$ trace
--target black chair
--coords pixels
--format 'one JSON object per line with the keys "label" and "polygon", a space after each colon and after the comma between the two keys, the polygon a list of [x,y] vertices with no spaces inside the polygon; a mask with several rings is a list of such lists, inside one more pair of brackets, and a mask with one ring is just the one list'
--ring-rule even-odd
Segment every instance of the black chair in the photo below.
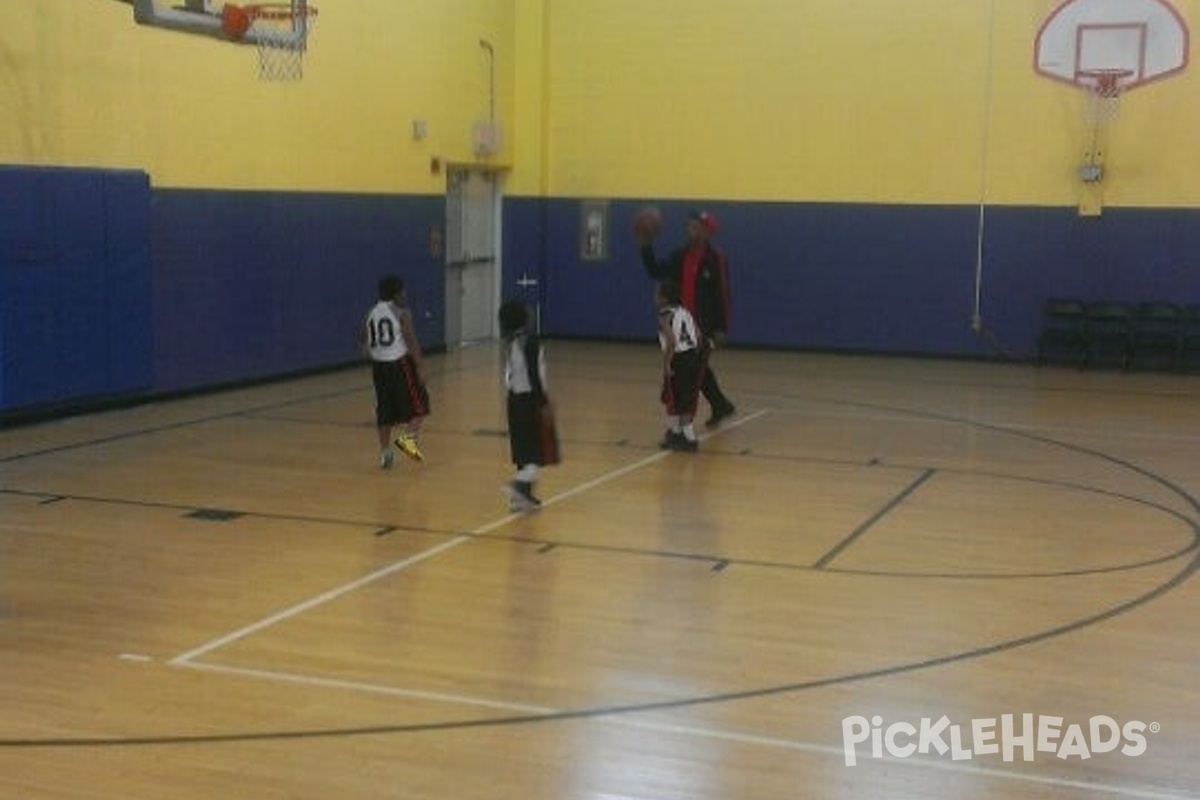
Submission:
{"label": "black chair", "polygon": [[1181,310],[1176,304],[1163,301],[1141,302],[1136,309],[1132,323],[1129,348],[1129,368],[1134,369],[1165,370],[1175,369],[1179,363],[1181,336]]}
{"label": "black chair", "polygon": [[1101,368],[1112,367],[1124,369],[1129,365],[1129,350],[1133,316],[1132,307],[1127,303],[1111,301],[1101,301],[1088,304],[1086,310],[1087,346],[1087,365]]}
{"label": "black chair", "polygon": [[1178,355],[1178,367],[1185,371],[1195,371],[1200,370],[1200,304],[1191,304],[1181,309],[1180,320],[1180,337]]}
{"label": "black chair", "polygon": [[1046,301],[1043,312],[1042,327],[1037,344],[1037,364],[1064,364],[1081,367],[1086,363],[1088,344],[1086,325],[1086,306],[1082,301],[1066,298],[1051,298]]}

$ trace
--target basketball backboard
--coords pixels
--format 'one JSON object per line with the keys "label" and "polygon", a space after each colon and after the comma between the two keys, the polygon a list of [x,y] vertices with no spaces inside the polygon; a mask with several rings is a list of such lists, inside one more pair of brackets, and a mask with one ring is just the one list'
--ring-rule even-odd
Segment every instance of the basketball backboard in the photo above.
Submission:
{"label": "basketball backboard", "polygon": [[287,0],[239,5],[218,0],[183,0],[172,5],[163,0],[125,0],[133,5],[135,21],[139,24],[185,33],[206,35],[237,44],[257,46],[260,79],[272,81],[293,81],[301,78],[303,58],[308,46],[309,35],[318,10],[306,0]]}
{"label": "basketball backboard", "polygon": [[1189,55],[1189,32],[1183,17],[1166,0],[1066,0],[1051,13],[1038,32],[1035,45],[1035,70],[1042,76],[1093,89],[1097,75],[1120,73],[1120,89],[1125,90],[1179,72],[1186,67]]}

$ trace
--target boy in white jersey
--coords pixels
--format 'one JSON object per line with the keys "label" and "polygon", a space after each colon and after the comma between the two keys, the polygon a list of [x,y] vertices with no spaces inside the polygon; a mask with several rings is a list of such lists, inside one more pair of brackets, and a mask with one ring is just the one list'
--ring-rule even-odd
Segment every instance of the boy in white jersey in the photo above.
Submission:
{"label": "boy in white jersey", "polygon": [[378,283],[378,301],[368,312],[359,335],[360,347],[371,360],[376,403],[376,419],[381,468],[389,469],[393,462],[391,444],[393,429],[401,424],[405,427],[394,443],[409,458],[419,461],[424,459],[417,440],[422,420],[429,412],[429,398],[424,380],[422,351],[416,336],[411,314],[407,306],[403,279],[395,276],[385,276]]}
{"label": "boy in white jersey", "polygon": [[664,281],[658,285],[655,298],[658,311],[658,334],[663,353],[663,374],[661,398],[667,414],[667,431],[659,447],[693,453],[699,448],[693,422],[703,376],[703,365],[698,328],[692,314],[681,304],[680,287],[672,281]]}
{"label": "boy in white jersey", "polygon": [[511,458],[516,470],[513,480],[505,487],[512,511],[524,511],[536,508],[542,504],[533,492],[541,467],[558,463],[560,459],[557,434],[546,386],[546,363],[544,349],[535,334],[530,330],[528,309],[522,301],[510,300],[502,304],[498,315],[505,352],[505,376],[507,416]]}

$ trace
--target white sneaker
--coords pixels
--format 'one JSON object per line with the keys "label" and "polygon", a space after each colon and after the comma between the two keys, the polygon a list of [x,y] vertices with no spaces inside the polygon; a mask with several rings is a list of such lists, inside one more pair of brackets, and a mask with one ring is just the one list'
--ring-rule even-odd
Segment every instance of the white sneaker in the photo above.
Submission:
{"label": "white sneaker", "polygon": [[380,456],[379,463],[380,469],[387,470],[393,466],[394,460],[394,455],[390,448],[389,449],[381,451]]}
{"label": "white sneaker", "polygon": [[518,490],[512,483],[501,486],[501,491],[508,497],[508,508],[510,512],[522,512],[531,510],[538,507],[537,503]]}

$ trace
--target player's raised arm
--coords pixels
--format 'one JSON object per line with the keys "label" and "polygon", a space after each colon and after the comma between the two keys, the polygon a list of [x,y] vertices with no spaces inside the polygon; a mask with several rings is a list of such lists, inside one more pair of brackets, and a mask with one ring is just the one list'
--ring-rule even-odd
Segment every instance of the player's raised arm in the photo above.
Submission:
{"label": "player's raised arm", "polygon": [[656,206],[645,206],[635,214],[633,222],[633,231],[639,246],[640,257],[649,277],[659,281],[673,277],[676,268],[669,261],[659,262],[654,249],[654,241],[662,230],[663,221],[661,213]]}

